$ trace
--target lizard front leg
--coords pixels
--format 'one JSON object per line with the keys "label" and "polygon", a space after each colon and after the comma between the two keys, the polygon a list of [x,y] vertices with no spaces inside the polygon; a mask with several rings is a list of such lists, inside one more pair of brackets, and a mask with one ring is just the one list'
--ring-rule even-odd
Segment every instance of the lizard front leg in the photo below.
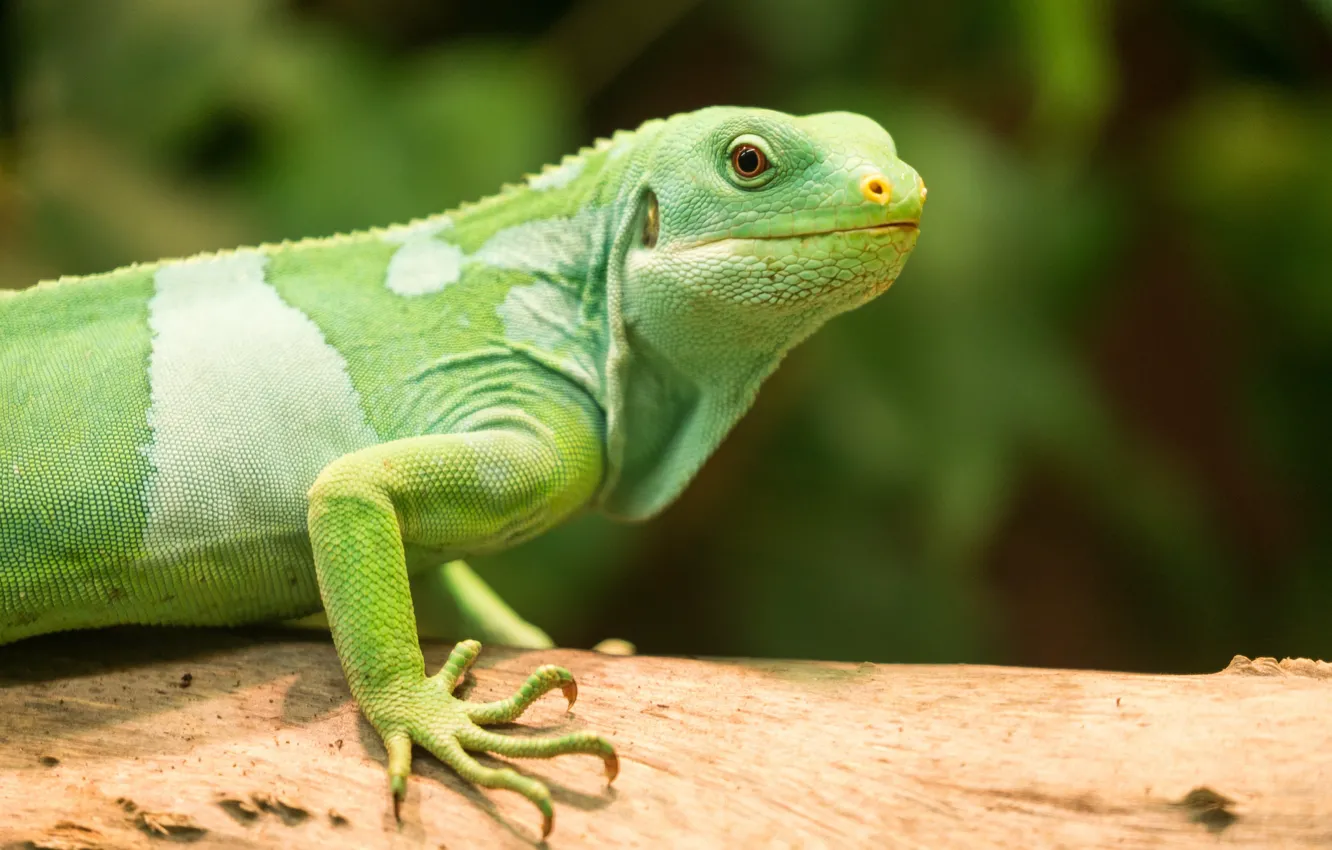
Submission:
{"label": "lizard front leg", "polygon": [[459,644],[440,673],[427,677],[416,633],[403,542],[455,550],[478,551],[503,547],[549,527],[588,500],[599,483],[602,468],[601,443],[586,416],[572,416],[552,427],[524,421],[468,433],[415,437],[379,445],[339,458],[322,472],[310,490],[309,527],[320,591],[338,653],[353,696],[386,745],[391,789],[396,803],[404,797],[413,743],[422,745],[464,777],[483,786],[517,791],[534,803],[543,813],[543,836],[550,831],[554,815],[546,786],[510,769],[485,768],[466,753],[467,749],[517,757],[549,757],[572,752],[601,756],[611,779],[618,769],[613,747],[600,736],[578,733],[548,740],[510,739],[481,729],[479,724],[510,721],[537,697],[559,686],[571,700],[577,691],[571,673],[559,667],[542,666],[513,699],[482,705],[467,704],[452,695],[453,688],[480,648],[474,640]]}

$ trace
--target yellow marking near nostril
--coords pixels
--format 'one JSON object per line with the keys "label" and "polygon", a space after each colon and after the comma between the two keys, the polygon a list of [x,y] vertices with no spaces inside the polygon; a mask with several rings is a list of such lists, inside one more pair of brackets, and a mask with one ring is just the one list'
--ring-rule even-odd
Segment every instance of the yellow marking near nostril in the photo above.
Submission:
{"label": "yellow marking near nostril", "polygon": [[919,189],[920,198],[922,205],[926,202],[928,192],[922,178],[918,175],[917,175],[916,179]]}
{"label": "yellow marking near nostril", "polygon": [[891,199],[891,193],[889,181],[882,174],[871,174],[863,179],[860,185],[861,191],[866,200],[881,204],[887,204]]}

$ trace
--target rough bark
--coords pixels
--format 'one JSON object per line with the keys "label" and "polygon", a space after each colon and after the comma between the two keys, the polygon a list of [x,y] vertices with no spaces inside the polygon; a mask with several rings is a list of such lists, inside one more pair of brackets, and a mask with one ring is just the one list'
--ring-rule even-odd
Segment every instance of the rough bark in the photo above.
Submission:
{"label": "rough bark", "polygon": [[[690,846],[1046,847],[1329,846],[1332,836],[1332,664],[1238,659],[1219,675],[1169,676],[965,666],[910,666],[604,656],[585,652],[486,650],[474,671],[473,699],[505,696],[539,663],[562,663],[578,675],[582,696],[570,717],[558,692],[536,704],[506,735],[593,729],[609,734],[619,747],[623,770],[612,791],[604,789],[599,760],[576,756],[518,765],[551,785],[558,813],[550,847]],[[0,848],[152,848],[179,842],[228,847],[520,847],[538,842],[538,813],[517,795],[473,790],[423,752],[397,823],[386,790],[383,747],[352,705],[327,636],[287,632],[266,634],[150,630],[62,636],[0,648]],[[447,655],[448,645],[430,644],[425,651],[432,672]]]}

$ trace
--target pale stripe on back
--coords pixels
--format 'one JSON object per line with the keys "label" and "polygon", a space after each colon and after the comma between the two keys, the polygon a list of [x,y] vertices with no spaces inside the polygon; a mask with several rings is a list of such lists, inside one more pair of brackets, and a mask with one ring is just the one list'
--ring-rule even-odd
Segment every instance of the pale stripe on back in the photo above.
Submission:
{"label": "pale stripe on back", "polygon": [[332,459],[376,442],[340,355],[305,314],[284,302],[265,279],[267,256],[257,251],[244,251],[165,265],[157,271],[148,320],[153,336],[150,365],[151,407],[148,416],[153,438],[146,450],[152,469],[144,494],[146,514],[145,548],[153,556],[304,529],[306,519],[306,492],[318,473]]}
{"label": "pale stripe on back", "polygon": [[393,228],[384,232],[382,238],[386,241],[397,242],[401,245],[390,260],[386,273],[386,286],[398,295],[411,296],[434,293],[459,280],[464,258],[463,253],[456,245],[436,239],[436,234],[450,226],[450,220],[445,216],[420,222],[412,226]]}

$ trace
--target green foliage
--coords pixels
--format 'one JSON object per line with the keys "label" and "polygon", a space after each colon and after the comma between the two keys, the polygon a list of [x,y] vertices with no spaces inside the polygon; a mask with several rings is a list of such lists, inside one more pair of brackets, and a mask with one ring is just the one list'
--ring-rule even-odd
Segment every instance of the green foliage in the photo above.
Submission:
{"label": "green foliage", "polygon": [[[1219,669],[1233,653],[1332,655],[1332,448],[1332,87],[1332,7],[1327,2],[1011,3],[922,4],[880,0],[662,0],[649,23],[631,27],[619,5],[587,0],[534,5],[525,16],[507,4],[232,1],[82,0],[16,4],[19,54],[2,86],[16,117],[0,173],[0,286],[248,242],[312,235],[408,219],[483,195],[606,132],[666,112],[731,101],[797,111],[860,110],[888,127],[931,190],[919,247],[892,294],[834,323],[795,353],[687,496],[654,523],[630,529],[587,517],[531,545],[476,565],[518,610],[568,644],[622,635],[650,651],[906,660],[977,660],[1168,669]],[[588,57],[598,44],[616,44],[604,64]]]}

